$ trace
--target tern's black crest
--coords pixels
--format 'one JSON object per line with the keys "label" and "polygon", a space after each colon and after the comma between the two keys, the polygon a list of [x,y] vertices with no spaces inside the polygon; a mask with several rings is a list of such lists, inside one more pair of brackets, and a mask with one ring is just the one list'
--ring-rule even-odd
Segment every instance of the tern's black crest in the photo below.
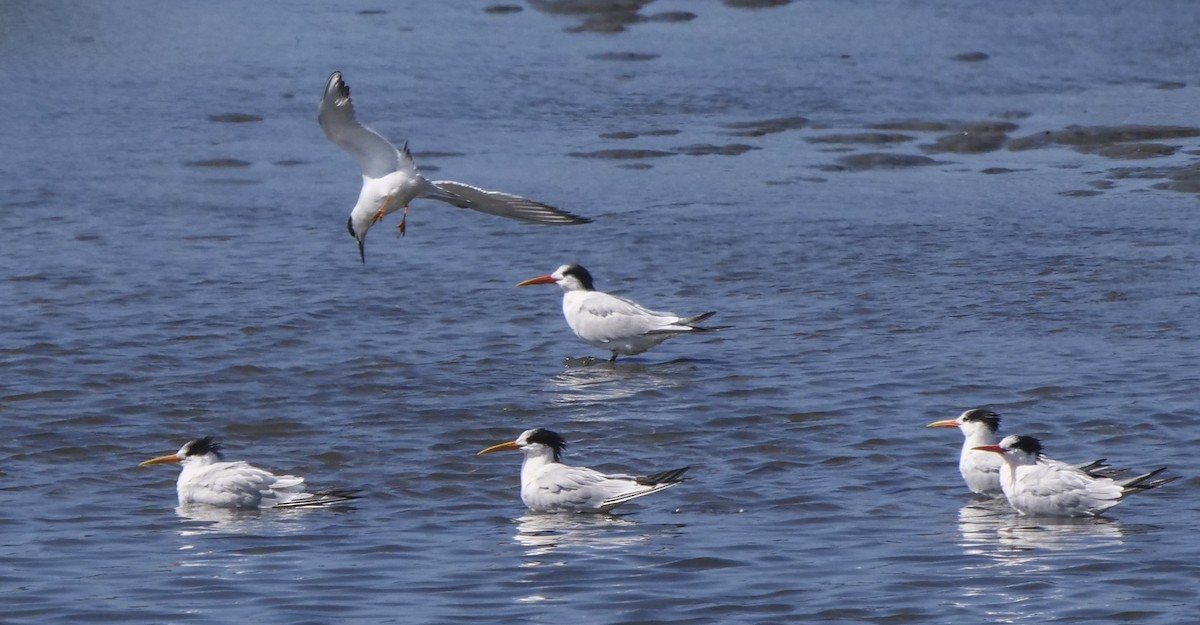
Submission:
{"label": "tern's black crest", "polygon": [[593,279],[589,272],[583,267],[572,263],[563,273],[564,276],[573,276],[580,282],[584,290],[590,291],[594,290]]}
{"label": "tern's black crest", "polygon": [[219,458],[221,458],[221,444],[215,441],[213,437],[210,436],[190,441],[185,447],[184,456],[202,456],[209,453],[213,453]]}
{"label": "tern's black crest", "polygon": [[1029,454],[1040,456],[1043,448],[1039,440],[1031,436],[1017,436],[1015,441],[1012,443],[1011,448]]}
{"label": "tern's black crest", "polygon": [[559,462],[563,451],[565,450],[567,443],[563,437],[557,433],[546,429],[538,428],[527,438],[527,442],[543,444],[553,449],[555,462]]}
{"label": "tern's black crest", "polygon": [[347,223],[347,227],[349,232],[353,238],[358,239],[354,229],[353,224],[353,217],[349,217]]}
{"label": "tern's black crest", "polygon": [[978,422],[982,423],[993,433],[997,432],[999,427],[1000,421],[999,415],[992,411],[984,409],[971,409],[963,416],[963,420],[969,422]]}

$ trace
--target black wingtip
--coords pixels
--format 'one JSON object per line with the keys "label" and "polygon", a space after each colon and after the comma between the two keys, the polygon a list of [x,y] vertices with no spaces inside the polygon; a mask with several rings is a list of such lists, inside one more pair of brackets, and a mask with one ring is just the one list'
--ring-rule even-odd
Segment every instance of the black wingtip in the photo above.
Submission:
{"label": "black wingtip", "polygon": [[343,79],[341,71],[334,71],[328,78],[325,90],[327,94],[332,91],[336,93],[339,98],[348,98],[350,94],[350,89]]}
{"label": "black wingtip", "polygon": [[734,327],[729,325],[721,326],[699,326],[698,324],[703,322],[715,315],[717,311],[709,311],[690,318],[684,321],[683,324],[688,326],[695,330],[703,332],[710,331],[714,331],[726,329]]}
{"label": "black wingtip", "polygon": [[685,467],[679,468],[637,478],[636,482],[641,485],[652,486],[662,484],[677,483],[686,480],[682,476],[690,469],[690,465]]}
{"label": "black wingtip", "polygon": [[1159,487],[1179,479],[1180,476],[1174,476],[1158,480],[1154,479],[1168,468],[1166,467],[1161,467],[1148,473],[1121,481],[1119,483],[1127,494],[1135,493]]}
{"label": "black wingtip", "polygon": [[362,489],[329,489],[315,492],[307,496],[303,496],[294,500],[273,506],[274,509],[301,509],[334,508],[344,506],[350,502],[361,498],[359,494]]}

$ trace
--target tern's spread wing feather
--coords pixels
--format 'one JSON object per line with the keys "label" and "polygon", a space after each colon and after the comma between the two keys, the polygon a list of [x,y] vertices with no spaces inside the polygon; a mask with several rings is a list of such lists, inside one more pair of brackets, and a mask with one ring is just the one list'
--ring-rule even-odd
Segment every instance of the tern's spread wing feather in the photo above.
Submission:
{"label": "tern's spread wing feather", "polygon": [[380,178],[405,166],[411,167],[411,159],[406,163],[399,151],[386,139],[374,131],[361,125],[356,118],[348,86],[343,82],[340,72],[335,72],[330,76],[319,107],[318,121],[327,138],[351,155],[359,165],[363,175],[369,178]]}
{"label": "tern's spread wing feather", "polygon": [[515,195],[482,189],[471,185],[453,181],[433,181],[434,185],[453,196],[449,198],[438,195],[422,195],[422,196],[447,202],[462,208],[467,208],[502,217],[530,223],[553,225],[568,225],[589,223],[590,220],[546,204]]}

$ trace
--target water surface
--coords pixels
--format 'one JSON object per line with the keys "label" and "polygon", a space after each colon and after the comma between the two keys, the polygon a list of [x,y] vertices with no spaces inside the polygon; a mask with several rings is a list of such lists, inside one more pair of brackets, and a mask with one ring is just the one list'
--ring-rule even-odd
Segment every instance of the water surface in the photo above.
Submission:
{"label": "water surface", "polygon": [[[730,3],[654,2],[620,16],[564,12],[562,3],[200,4],[49,2],[0,4],[0,76],[4,77],[0,269],[0,621],[7,623],[418,623],[1184,622],[1197,602],[1195,467],[1200,223],[1196,218],[1196,7],[1191,3],[796,3],[751,10]],[[1007,431],[1039,435],[1053,456],[1143,468],[1167,464],[1183,480],[1120,505],[1105,520],[1022,520],[997,502],[972,500],[956,473],[958,435],[922,426],[983,404],[1002,413]],[[536,228],[418,201],[401,240],[390,218],[370,233],[364,267],[344,226],[360,185],[355,163],[321,136],[314,113],[326,76],[343,70],[363,121],[412,149],[430,175],[523,194],[596,219],[584,228]],[[653,471],[690,463],[692,481],[607,517],[529,515],[518,500],[518,455],[475,457],[475,452],[536,425],[557,429],[570,440],[569,461],[608,470]],[[317,487],[362,487],[368,495],[354,509],[284,514],[175,509],[173,470],[135,466],[203,434],[224,439],[230,457],[305,476]],[[681,314],[716,310],[726,332],[676,339],[610,367],[565,328],[556,288],[512,288],[567,261],[587,265],[600,287]]]}

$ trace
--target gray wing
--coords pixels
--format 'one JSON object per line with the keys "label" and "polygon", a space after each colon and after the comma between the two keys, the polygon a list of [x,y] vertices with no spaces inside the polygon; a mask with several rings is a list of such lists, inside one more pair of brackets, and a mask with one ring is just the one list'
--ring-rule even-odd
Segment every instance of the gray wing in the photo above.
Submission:
{"label": "gray wing", "polygon": [[650,310],[631,300],[618,296],[598,291],[591,291],[579,297],[579,309],[583,314],[577,317],[575,331],[591,340],[610,341],[648,334],[688,332],[693,328],[677,324],[681,318],[673,313]]}
{"label": "gray wing", "polygon": [[532,488],[528,488],[523,494],[526,503],[530,508],[540,511],[573,510],[592,510],[608,495],[604,488],[606,476],[592,469],[555,464],[548,467],[541,472]]}
{"label": "gray wing", "polygon": [[349,88],[342,79],[340,72],[334,72],[329,78],[319,107],[318,122],[327,138],[352,156],[361,168],[364,177],[379,178],[399,169],[406,164],[400,152],[386,139],[374,131],[359,124],[356,119]]}
{"label": "gray wing", "polygon": [[421,196],[450,203],[461,208],[467,208],[494,215],[525,222],[552,225],[569,225],[591,223],[590,219],[578,216],[552,206],[519,196],[500,192],[490,191],[466,184],[453,181],[439,180],[432,183],[455,197],[449,198],[443,196],[427,195]]}
{"label": "gray wing", "polygon": [[272,504],[279,499],[288,497],[303,491],[304,479],[288,475],[278,476],[244,462],[220,462],[198,476],[190,488],[190,497],[193,502],[229,507],[246,508]]}

